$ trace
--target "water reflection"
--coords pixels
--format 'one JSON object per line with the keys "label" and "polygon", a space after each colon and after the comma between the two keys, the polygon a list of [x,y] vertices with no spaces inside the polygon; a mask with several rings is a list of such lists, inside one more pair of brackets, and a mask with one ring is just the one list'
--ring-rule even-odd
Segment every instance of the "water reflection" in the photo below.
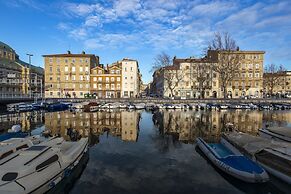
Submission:
{"label": "water reflection", "polygon": [[[264,121],[263,116],[264,116],[263,112],[257,111],[202,111],[198,112],[188,111],[172,111],[167,110],[163,111],[158,111],[154,112],[153,116],[153,120],[154,124],[159,128],[160,134],[170,134],[176,137],[177,140],[186,143],[193,143],[198,136],[202,137],[209,141],[217,141],[220,137],[221,133],[234,129],[256,135],[259,128],[262,128]],[[281,119],[286,119],[286,116]]]}
{"label": "water reflection", "polygon": [[75,141],[81,137],[89,137],[91,144],[95,144],[99,142],[99,136],[104,134],[120,138],[124,141],[137,141],[138,138],[139,128],[140,113],[135,111],[109,112],[96,112],[92,113],[76,112],[71,112],[68,111],[64,112],[51,112],[45,114],[45,126],[47,130],[49,130],[50,135],[59,135],[63,137],[67,140]]}
{"label": "water reflection", "polygon": [[38,112],[27,112],[11,114],[0,115],[0,132],[5,132],[13,126],[13,125],[20,124],[22,128],[22,131],[29,131],[38,127],[42,126],[44,122],[44,112],[40,111],[36,111]]}

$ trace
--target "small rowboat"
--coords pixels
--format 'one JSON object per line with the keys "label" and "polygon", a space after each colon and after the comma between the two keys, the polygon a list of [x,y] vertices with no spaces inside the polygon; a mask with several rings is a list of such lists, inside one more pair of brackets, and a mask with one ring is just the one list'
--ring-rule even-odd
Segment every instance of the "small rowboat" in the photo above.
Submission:
{"label": "small rowboat", "polygon": [[254,183],[267,182],[269,179],[269,177],[265,170],[256,163],[241,154],[236,150],[228,149],[225,145],[227,142],[222,139],[220,143],[214,143],[208,144],[201,138],[197,138],[196,141],[198,146],[210,161],[217,167],[221,170],[230,175],[236,178],[246,182]]}

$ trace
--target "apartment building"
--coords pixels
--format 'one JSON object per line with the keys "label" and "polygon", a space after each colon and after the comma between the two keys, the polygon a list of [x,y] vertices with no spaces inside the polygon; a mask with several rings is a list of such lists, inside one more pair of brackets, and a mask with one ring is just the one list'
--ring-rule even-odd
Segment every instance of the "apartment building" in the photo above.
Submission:
{"label": "apartment building", "polygon": [[43,55],[44,59],[45,67],[45,98],[83,98],[90,93],[90,73],[91,69],[99,65],[99,57],[92,54],[86,54],[84,51],[80,54],[73,54],[69,51],[65,54],[55,54]]}
{"label": "apartment building", "polygon": [[284,72],[268,73],[264,73],[263,77],[264,87],[264,91],[265,95],[276,95],[278,96],[283,95],[287,95],[288,93],[288,97],[290,96],[291,92],[291,71],[282,71]]}
{"label": "apartment building", "polygon": [[101,98],[120,98],[121,96],[121,85],[122,81],[121,77],[122,73],[122,69],[120,65],[116,63],[109,66],[107,65],[105,69],[105,67],[101,65],[91,69],[91,73],[90,77],[91,81],[91,88],[90,90],[92,95]]}
{"label": "apartment building", "polygon": [[8,45],[0,41],[0,98],[13,98],[32,97],[30,98],[37,97],[42,97],[44,78],[44,72],[43,68],[32,65],[20,60],[19,55]]}
{"label": "apartment building", "polygon": [[224,93],[222,85],[223,78],[215,68],[223,63],[222,58],[228,56],[238,58],[236,70],[235,68],[233,78],[229,80],[226,88],[227,92],[227,97],[232,98],[236,98],[248,96],[259,97],[263,97],[263,75],[264,51],[225,51],[209,50],[207,54],[204,58],[189,58],[183,59],[173,58],[173,65],[161,68],[155,71],[153,75],[152,92],[159,97],[199,98],[224,98]]}
{"label": "apartment building", "polygon": [[216,93],[215,91],[218,87],[217,79],[217,74],[212,70],[212,66],[215,63],[206,58],[198,58],[200,59],[193,58],[179,59],[175,57],[173,60],[173,66],[164,67],[154,72],[153,77],[152,89],[151,91],[160,97],[170,97],[193,98],[216,97]]}
{"label": "apartment building", "polygon": [[[248,96],[259,97],[263,97],[263,85],[264,57],[265,51],[239,51],[241,50],[233,51],[223,51],[209,50],[207,56],[208,59],[214,61],[218,66],[221,62],[221,58],[223,55],[234,56],[238,56],[239,60],[238,63],[238,67],[236,71],[234,77],[229,83],[227,87],[227,94],[229,98],[236,98]],[[221,88],[216,91],[218,97],[223,97],[223,89]],[[221,86],[221,78],[218,73],[218,85]]]}
{"label": "apartment building", "polygon": [[131,98],[138,97],[141,95],[140,94],[141,74],[139,68],[138,61],[126,58],[123,59],[123,60],[116,62],[121,65],[122,71],[122,78],[121,97],[126,98]]}

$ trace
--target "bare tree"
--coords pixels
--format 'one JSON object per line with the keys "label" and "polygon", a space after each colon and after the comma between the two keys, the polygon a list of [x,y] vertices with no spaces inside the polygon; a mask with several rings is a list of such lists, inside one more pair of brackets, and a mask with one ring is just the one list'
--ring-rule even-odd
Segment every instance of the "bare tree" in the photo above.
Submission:
{"label": "bare tree", "polygon": [[200,94],[200,97],[203,98],[205,97],[205,93],[206,89],[210,89],[211,87],[211,67],[206,63],[201,62],[203,63],[197,62],[199,63],[191,63],[191,67],[193,67],[190,74],[190,79],[194,88],[198,90]]}
{"label": "bare tree", "polygon": [[153,62],[151,72],[153,72],[157,70],[162,68],[163,67],[171,66],[172,65],[171,61],[171,57],[167,54],[164,52],[163,52],[159,54],[154,58],[154,64]]}
{"label": "bare tree", "polygon": [[233,39],[228,32],[222,33],[216,32],[213,39],[209,44],[209,50],[214,50],[217,52],[218,56],[216,63],[216,64],[213,65],[213,71],[217,73],[218,73],[220,85],[225,99],[227,96],[227,88],[228,84],[232,81],[235,76],[235,74],[239,69],[240,64],[239,63],[240,59],[239,55],[234,53],[235,50],[239,50],[234,39]]}
{"label": "bare tree", "polygon": [[282,77],[284,74],[286,70],[283,65],[281,65],[269,64],[265,69],[263,83],[264,81],[264,87],[269,94],[272,95],[273,95],[273,91],[276,86],[280,86],[280,85],[284,84],[284,79],[282,79]]}
{"label": "bare tree", "polygon": [[237,48],[236,42],[231,36],[228,32],[222,32],[224,33],[219,32],[215,32],[214,34],[214,38],[210,41],[208,48],[210,50],[218,50],[231,51],[235,51]]}
{"label": "bare tree", "polygon": [[182,70],[180,70],[179,66],[177,66],[171,65],[173,66],[165,67],[163,69],[164,73],[164,77],[166,89],[170,91],[170,96],[173,97],[175,96],[174,93],[175,88],[177,88],[179,84],[180,83],[182,82],[184,78],[184,74]]}

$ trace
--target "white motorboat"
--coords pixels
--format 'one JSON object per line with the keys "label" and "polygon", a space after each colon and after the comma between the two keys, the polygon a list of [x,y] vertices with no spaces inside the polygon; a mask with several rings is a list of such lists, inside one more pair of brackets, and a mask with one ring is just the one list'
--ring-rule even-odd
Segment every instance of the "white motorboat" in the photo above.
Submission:
{"label": "white motorboat", "polygon": [[174,108],[177,109],[182,109],[183,107],[183,105],[179,104],[174,104]]}
{"label": "white motorboat", "polygon": [[[34,145],[22,151],[17,155],[9,160],[0,164],[0,193],[16,193],[20,194],[25,193],[44,193],[50,190],[58,184],[65,177],[69,176],[72,171],[78,164],[85,152],[86,154],[88,147],[88,138],[83,138],[77,142],[72,142],[60,141],[56,144],[52,144],[49,142],[43,142],[37,145]],[[57,138],[55,139],[63,140],[63,138]]]}
{"label": "white motorboat", "polygon": [[128,104],[127,107],[129,109],[135,109],[135,106],[132,104]]}
{"label": "white motorboat", "polygon": [[259,129],[259,132],[260,136],[271,139],[274,139],[279,141],[283,141],[291,143],[291,128],[283,127],[269,127],[271,128]]}
{"label": "white motorboat", "polygon": [[126,109],[127,107],[127,105],[123,103],[120,103],[119,106],[120,109]]}
{"label": "white motorboat", "polygon": [[217,167],[221,170],[230,175],[236,178],[246,182],[256,183],[261,182],[265,182],[269,180],[269,176],[263,168],[256,163],[244,156],[237,150],[234,147],[230,148],[226,141],[222,138],[220,143],[207,143],[201,138],[197,138],[196,141],[198,146],[210,161]]}
{"label": "white motorboat", "polygon": [[163,106],[167,109],[175,109],[175,106],[172,104],[166,104]]}
{"label": "white motorboat", "polygon": [[135,109],[144,109],[145,108],[145,104],[143,103],[137,103],[139,104],[135,104]]}

